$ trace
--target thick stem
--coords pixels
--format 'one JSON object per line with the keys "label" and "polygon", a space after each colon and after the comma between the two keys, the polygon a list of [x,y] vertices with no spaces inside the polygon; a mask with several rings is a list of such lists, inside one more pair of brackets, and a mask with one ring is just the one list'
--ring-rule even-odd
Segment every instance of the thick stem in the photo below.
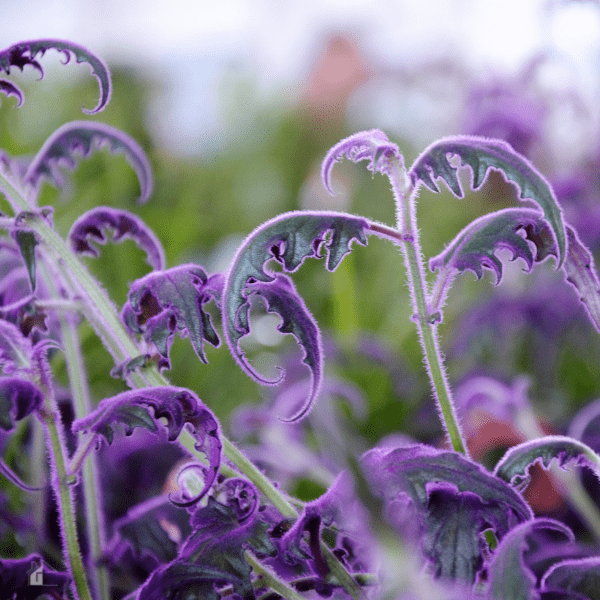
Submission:
{"label": "thick stem", "polygon": [[432,315],[426,299],[427,289],[422,255],[420,249],[418,229],[416,225],[416,194],[409,184],[403,167],[397,159],[392,164],[388,174],[396,202],[397,212],[397,228],[401,235],[402,244],[407,270],[409,287],[416,312],[415,317],[425,361],[433,392],[438,404],[447,434],[454,450],[463,454],[468,454],[466,445],[455,410],[448,380],[446,376],[438,340],[436,318]]}

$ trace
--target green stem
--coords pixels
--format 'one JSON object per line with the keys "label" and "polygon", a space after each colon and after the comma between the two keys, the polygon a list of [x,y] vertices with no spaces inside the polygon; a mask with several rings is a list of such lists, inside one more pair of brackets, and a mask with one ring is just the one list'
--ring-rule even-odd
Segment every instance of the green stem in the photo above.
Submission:
{"label": "green stem", "polygon": [[250,565],[260,580],[260,586],[269,588],[286,600],[305,600],[305,598],[284,582],[269,568],[263,564],[255,557],[253,553],[247,550],[244,554],[246,562]]}
{"label": "green stem", "polygon": [[426,298],[427,284],[425,278],[423,260],[420,249],[419,234],[416,224],[416,196],[408,181],[404,168],[396,158],[388,175],[392,186],[397,208],[397,228],[401,236],[408,276],[408,282],[416,312],[417,327],[432,388],[442,415],[442,420],[454,450],[468,456],[466,446],[452,399],[449,383],[446,376],[440,351],[436,324],[429,309]]}
{"label": "green stem", "polygon": [[60,509],[60,513],[62,524],[64,555],[73,577],[73,583],[79,600],[92,600],[86,577],[78,539],[74,509],[74,500],[72,494],[72,487],[67,484],[67,475],[65,461],[60,432],[61,424],[60,418],[57,408],[53,406],[47,393],[45,400],[44,411],[40,411],[40,415],[45,423],[56,470],[56,476],[52,478],[52,483]]}

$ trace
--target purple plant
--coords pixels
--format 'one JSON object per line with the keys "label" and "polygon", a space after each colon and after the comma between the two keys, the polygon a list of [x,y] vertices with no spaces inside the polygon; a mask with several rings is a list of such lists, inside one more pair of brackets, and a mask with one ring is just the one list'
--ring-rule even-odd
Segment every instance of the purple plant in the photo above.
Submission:
{"label": "purple plant", "polygon": [[[57,518],[60,558],[27,550],[32,529],[43,535],[40,519],[10,521],[16,539],[23,544],[22,558],[0,557],[1,597],[154,600],[242,598],[268,600],[325,597],[363,599],[420,598],[508,600],[597,599],[600,586],[600,510],[576,479],[560,473],[577,465],[600,477],[598,442],[594,429],[600,410],[593,406],[576,419],[571,435],[543,436],[521,383],[511,388],[484,376],[465,382],[454,399],[437,335],[446,301],[458,274],[471,270],[479,280],[488,269],[499,285],[505,268],[497,251],[506,249],[530,271],[550,256],[600,332],[600,285],[591,254],[565,219],[552,188],[534,166],[504,141],[469,135],[436,140],[406,169],[400,149],[378,129],[357,133],[336,144],[323,160],[322,179],[332,194],[334,165],[344,157],[390,179],[398,219],[394,227],[355,215],[328,211],[293,211],[276,216],[248,234],[225,272],[211,274],[193,262],[167,269],[161,242],[140,218],[124,210],[98,206],[77,219],[65,241],[54,230],[51,208],[38,207],[39,183],[44,176],[57,186],[64,184],[57,167],[76,168],[75,153],[87,155],[103,145],[124,154],[139,177],[142,202],[152,193],[152,173],[143,151],[127,134],[102,124],[75,121],[58,128],[30,163],[3,156],[0,186],[15,214],[0,219],[8,235],[0,246],[0,301],[0,448],[23,446],[22,457],[29,457],[22,424],[28,422],[44,441],[49,464],[28,467],[27,460],[0,460],[0,474],[9,481],[7,489],[39,498]],[[324,258],[327,271],[334,271],[357,244],[365,247],[371,234],[395,244],[404,256],[413,314],[433,395],[448,447],[442,448],[415,442],[402,431],[363,453],[318,403],[341,395],[359,411],[364,402],[359,389],[327,375],[320,328],[290,277],[310,258]],[[214,413],[192,390],[172,385],[163,372],[173,368],[171,350],[175,335],[188,338],[200,362],[208,362],[204,342],[219,347],[222,336],[238,365],[257,382],[273,386],[284,379],[264,376],[244,352],[243,338],[252,334],[251,305],[257,301],[280,317],[279,332],[292,334],[302,350],[302,379],[298,369],[269,406],[238,409],[233,434],[256,437],[246,454],[230,441]],[[470,189],[479,191],[491,170],[500,172],[525,204],[486,214],[465,227],[429,264],[437,279],[427,282],[416,214],[416,198],[423,186],[436,193],[441,179],[455,196],[464,197],[459,165],[470,167]],[[77,255],[99,256],[95,245],[130,238],[145,252],[152,272],[132,283],[120,314]],[[510,448],[491,472],[471,458],[458,414],[466,418],[475,410],[515,424],[526,440]],[[75,325],[83,314],[114,359],[113,376],[122,378],[129,389],[93,404]],[[89,63],[100,84],[99,112],[110,97],[110,75],[102,62],[83,47],[55,40],[19,43],[0,53],[0,67],[8,76],[12,67],[42,69],[37,59],[50,47]],[[578,537],[566,522],[536,515],[523,495],[535,464],[552,472],[572,508],[578,513],[587,537]],[[288,477],[316,473],[326,492],[310,503],[295,498],[250,459]],[[310,448],[305,423],[310,422],[336,444],[335,458]],[[61,394],[49,354],[64,353],[69,385],[67,405],[57,400]],[[22,102],[22,93],[8,80],[0,81],[0,91]],[[0,515],[9,515],[7,496],[1,495]],[[382,351],[372,343],[370,353],[380,357]],[[409,586],[418,577],[428,585]]]}

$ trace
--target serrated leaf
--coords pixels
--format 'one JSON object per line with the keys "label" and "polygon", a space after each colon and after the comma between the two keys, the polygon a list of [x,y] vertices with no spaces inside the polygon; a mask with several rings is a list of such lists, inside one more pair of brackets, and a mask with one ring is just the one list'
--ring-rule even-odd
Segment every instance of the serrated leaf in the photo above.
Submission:
{"label": "serrated leaf", "polygon": [[583,597],[587,600],[600,600],[600,557],[597,556],[578,559],[569,559],[558,563],[552,566],[544,576],[541,582],[542,589],[546,591],[559,591],[566,595],[567,592]]}
{"label": "serrated leaf", "polygon": [[[90,66],[93,74],[97,79],[100,87],[100,98],[96,107],[90,110],[82,109],[84,113],[92,114],[103,110],[110,98],[111,92],[111,80],[108,68],[102,60],[83,46],[68,41],[53,39],[42,39],[19,42],[0,52],[0,71],[9,74],[12,67],[18,67],[22,72],[26,65],[30,65],[40,73],[41,79],[45,75],[40,63],[35,59],[39,55],[43,56],[47,50],[54,49],[62,52],[65,58],[65,64],[69,62],[73,54],[77,63],[87,62]],[[22,94],[18,88],[9,82],[2,80],[1,91],[8,95],[14,95],[18,97],[20,106],[23,100]]]}
{"label": "serrated leaf", "polygon": [[463,191],[457,175],[457,168],[452,166],[448,159],[449,154],[459,157],[463,165],[470,167],[472,174],[472,189],[477,190],[484,182],[490,169],[500,171],[508,181],[512,182],[517,186],[520,200],[531,199],[539,205],[551,229],[558,251],[558,266],[562,266],[566,250],[566,234],[561,209],[548,182],[527,159],[516,152],[506,142],[474,136],[459,136],[444,138],[433,143],[417,158],[409,172],[409,176],[414,186],[421,182],[434,192],[440,192],[434,180],[441,177],[457,197],[463,197]]}
{"label": "serrated leaf", "polygon": [[554,459],[557,461],[559,466],[564,468],[572,463],[576,466],[585,466],[593,470],[600,480],[600,457],[588,446],[582,442],[566,436],[546,436],[516,445],[509,449],[495,467],[494,474],[508,483],[520,489],[524,488],[529,482],[529,468],[538,461],[547,470]]}
{"label": "serrated leaf", "polygon": [[[432,271],[439,269],[454,270],[460,272],[471,270],[479,280],[483,275],[483,268],[488,268],[494,272],[496,279],[496,285],[500,283],[502,276],[502,264],[495,254],[498,249],[509,249],[513,255],[512,260],[523,259],[529,272],[535,263],[550,254],[555,254],[555,247],[547,225],[538,211],[524,208],[509,208],[485,215],[473,221],[460,232],[442,253],[430,259],[429,266]],[[536,243],[536,253],[535,255],[527,240]],[[525,231],[526,237],[519,235],[520,230]]]}
{"label": "serrated leaf", "polygon": [[[385,504],[398,510],[403,497],[411,500],[415,510],[422,552],[431,563],[437,576],[445,579],[460,580],[473,582],[482,565],[483,531],[491,528],[499,540],[517,523],[529,520],[533,516],[530,508],[521,496],[506,483],[488,473],[480,466],[457,453],[420,445],[396,448],[392,450],[376,448],[363,455],[361,462],[365,476],[376,494],[382,496]],[[403,517],[415,523],[414,517],[408,513]]]}
{"label": "serrated leaf", "polygon": [[161,270],[165,268],[165,257],[162,245],[152,230],[137,216],[127,211],[108,207],[97,207],[88,211],[79,217],[72,226],[67,238],[74,252],[95,257],[99,255],[97,248],[89,242],[94,241],[100,244],[105,244],[107,240],[104,232],[107,228],[113,231],[112,242],[119,242],[125,239],[133,239],[139,247],[147,253],[147,261],[154,270]]}
{"label": "serrated leaf", "polygon": [[214,590],[214,584],[230,583],[234,592],[244,600],[254,600],[255,596],[250,578],[251,570],[244,557],[245,546],[251,546],[258,554],[273,556],[277,553],[267,534],[268,524],[255,517],[239,525],[234,508],[219,503],[213,498],[209,497],[207,506],[196,510],[192,518],[193,532],[182,547],[178,557],[175,561],[154,571],[139,591],[138,600],[177,600],[182,597],[185,589],[185,600],[218,600],[219,596]]}
{"label": "serrated leaf", "polygon": [[93,412],[86,416],[73,422],[72,432],[87,431],[103,436],[110,445],[113,438],[115,427],[119,423],[125,425],[126,433],[130,434],[135,427],[143,427],[153,432],[158,431],[157,424],[162,417],[166,418],[169,442],[176,440],[187,422],[191,425],[190,433],[196,441],[195,446],[196,450],[205,454],[208,464],[204,486],[199,495],[185,504],[195,504],[208,492],[215,480],[220,465],[222,445],[220,438],[220,428],[216,417],[198,398],[192,391],[182,388],[162,386],[131,390],[103,400]]}
{"label": "serrated leaf", "polygon": [[58,187],[62,186],[62,177],[58,169],[61,165],[73,170],[76,166],[75,153],[77,152],[84,158],[89,156],[94,150],[106,147],[113,153],[122,152],[136,173],[140,186],[140,202],[147,201],[153,189],[153,174],[149,161],[144,151],[134,139],[120,130],[102,123],[98,123],[90,121],[73,121],[63,125],[48,137],[28,167],[23,178],[25,182],[37,188],[42,178],[45,178]]}
{"label": "serrated leaf", "polygon": [[[295,211],[280,215],[257,228],[248,236],[237,251],[227,275],[223,292],[223,327],[227,343],[235,359],[244,371],[259,382],[265,384],[277,383],[282,378],[272,381],[260,376],[249,364],[239,346],[239,340],[250,332],[248,296],[256,292],[264,297],[269,296],[271,305],[285,318],[282,327],[294,334],[305,351],[305,362],[311,370],[313,384],[310,396],[301,413],[309,409],[320,385],[322,356],[318,340],[318,329],[301,299],[297,296],[289,283],[281,284],[284,280],[266,268],[266,263],[272,259],[276,260],[288,274],[296,271],[307,258],[320,258],[323,250],[326,255],[326,268],[330,271],[335,270],[345,255],[351,251],[351,245],[355,241],[362,245],[367,244],[366,231],[369,225],[365,219],[342,213],[324,212]],[[285,301],[295,304],[294,308],[290,305],[284,310]]]}
{"label": "serrated leaf", "polygon": [[574,537],[570,529],[561,523],[550,518],[537,518],[518,525],[509,532],[500,543],[494,554],[489,567],[489,582],[486,600],[539,600],[540,592],[536,585],[536,578],[526,565],[523,556],[528,546],[527,537],[539,529],[550,529],[564,534],[567,539],[573,541]]}
{"label": "serrated leaf", "polygon": [[161,367],[169,367],[169,350],[176,331],[182,337],[189,337],[196,354],[202,362],[207,363],[203,348],[205,341],[216,347],[221,343],[212,323],[210,314],[204,311],[204,304],[213,299],[220,305],[223,276],[219,273],[209,276],[201,266],[193,264],[186,264],[162,271],[153,272],[135,281],[129,291],[127,301],[122,310],[121,319],[132,332],[143,334],[145,340],[154,344],[162,358]]}

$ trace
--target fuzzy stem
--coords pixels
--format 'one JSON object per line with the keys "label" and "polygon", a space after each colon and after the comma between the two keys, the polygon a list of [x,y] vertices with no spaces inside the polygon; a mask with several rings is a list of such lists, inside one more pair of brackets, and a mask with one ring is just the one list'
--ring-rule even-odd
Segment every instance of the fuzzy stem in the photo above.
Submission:
{"label": "fuzzy stem", "polygon": [[92,598],[86,577],[78,537],[74,507],[73,488],[67,482],[67,474],[65,456],[63,445],[62,423],[59,411],[52,393],[49,381],[45,381],[44,372],[44,366],[42,366],[41,384],[45,392],[44,405],[38,414],[45,425],[50,444],[49,447],[52,457],[53,472],[51,478],[51,482],[58,504],[64,549],[63,553],[67,566],[73,577],[73,583],[78,600],[92,600]]}
{"label": "fuzzy stem", "polygon": [[284,582],[269,568],[257,559],[252,552],[246,550],[244,554],[246,562],[249,564],[260,579],[260,586],[269,588],[286,600],[306,600],[299,593]]}
{"label": "fuzzy stem", "polygon": [[419,241],[419,233],[416,224],[416,190],[410,185],[404,168],[398,159],[390,159],[391,164],[388,174],[397,207],[397,228],[401,236],[408,276],[408,283],[416,313],[416,323],[433,392],[441,412],[443,423],[454,450],[468,456],[467,449],[452,399],[451,391],[445,372],[441,355],[437,333],[436,316],[431,314],[426,299],[427,287]]}

